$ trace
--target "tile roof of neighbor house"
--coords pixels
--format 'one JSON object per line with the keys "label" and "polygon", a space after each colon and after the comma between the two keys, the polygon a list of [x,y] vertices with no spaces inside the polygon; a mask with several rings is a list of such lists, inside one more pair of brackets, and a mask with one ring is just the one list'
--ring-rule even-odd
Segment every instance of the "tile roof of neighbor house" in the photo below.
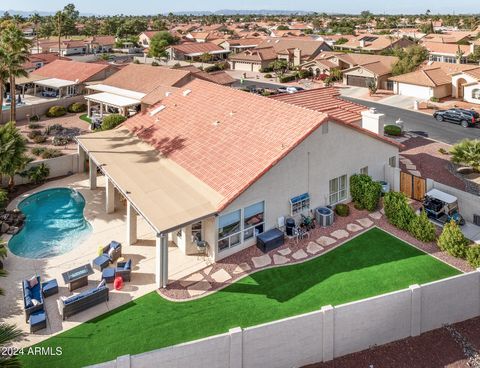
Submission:
{"label": "tile roof of neighbor house", "polygon": [[[402,38],[394,38],[390,35],[361,34],[355,38],[351,39],[347,42],[343,44],[337,46],[341,48],[345,48],[354,49],[361,48],[365,50],[378,51],[390,47]],[[361,47],[361,43],[362,39],[364,41],[364,45],[365,46]]]}
{"label": "tile roof of neighbor house", "polygon": [[421,86],[434,87],[450,84],[451,82],[451,77],[443,70],[439,67],[435,68],[427,69],[422,69],[408,73],[393,77],[389,78],[389,80],[399,82],[399,83],[410,84]]}
{"label": "tile roof of neighbor house", "polygon": [[362,65],[374,63],[379,62],[386,66],[390,67],[396,62],[398,61],[398,58],[394,56],[389,56],[366,54],[346,53],[336,52],[323,52],[316,57],[315,60],[329,59],[335,57],[344,62],[353,65]]}
{"label": "tile roof of neighbor house", "polygon": [[[335,119],[323,113],[306,108],[195,79],[161,101],[162,110],[158,104],[148,111],[134,116],[121,125],[122,129],[127,128],[133,134],[185,169],[224,197],[217,205],[217,211],[222,210],[320,126],[324,122]],[[397,143],[376,135],[352,124],[337,122],[398,147]]]}
{"label": "tile roof of neighbor house", "polygon": [[86,37],[83,41],[87,43],[97,43],[100,45],[111,45],[115,44],[115,36],[104,35],[100,35],[98,36]]}
{"label": "tile roof of neighbor house", "polygon": [[339,89],[332,87],[327,87],[301,91],[296,93],[290,94],[287,93],[271,96],[272,99],[303,107],[325,113],[334,118],[349,123],[358,123],[361,119],[361,111],[368,110],[365,106],[341,99]]}
{"label": "tile roof of neighbor house", "polygon": [[449,43],[456,44],[457,42],[469,37],[473,34],[469,31],[456,31],[454,32],[446,32],[440,33],[428,34],[424,37],[422,41],[428,42],[443,43]]}
{"label": "tile roof of neighbor house", "polygon": [[471,54],[471,50],[470,45],[462,45],[446,43],[428,42],[423,42],[422,44],[430,53],[437,54],[441,54],[451,56],[456,56],[459,49],[460,49],[464,56],[468,56]]}
{"label": "tile roof of neighbor house", "polygon": [[233,61],[243,61],[252,62],[271,61],[277,59],[277,53],[273,47],[269,46],[270,47],[259,47],[252,49],[236,54],[230,55],[229,59]]}
{"label": "tile roof of neighbor house", "polygon": [[310,56],[318,52],[320,48],[324,45],[324,41],[319,41],[308,38],[279,38],[271,37],[262,41],[257,47],[260,48],[272,46],[276,52],[287,49],[293,49],[298,48],[301,50],[302,56]]}
{"label": "tile roof of neighbor house", "polygon": [[28,69],[35,68],[37,64],[38,63],[42,63],[45,65],[51,62],[59,59],[64,60],[71,60],[70,58],[64,57],[58,57],[58,53],[48,52],[44,52],[40,53],[34,54],[29,54],[28,61],[23,64],[23,68]]}
{"label": "tile roof of neighbor house", "polygon": [[147,94],[159,86],[175,86],[183,81],[190,73],[189,71],[168,68],[164,67],[141,64],[130,64],[105,80],[103,84]]}
{"label": "tile roof of neighbor house", "polygon": [[231,46],[255,46],[259,45],[262,41],[262,39],[260,38],[242,38],[238,39],[232,39],[226,40],[230,45]]}
{"label": "tile roof of neighbor house", "polygon": [[217,45],[213,43],[209,42],[187,42],[177,45],[172,45],[171,48],[178,52],[185,54],[200,53],[205,53],[215,51],[223,51],[224,49]]}
{"label": "tile roof of neighbor house", "polygon": [[229,85],[233,84],[236,80],[227,73],[222,70],[217,71],[208,73],[192,65],[180,67],[176,69],[187,70],[191,72],[195,78],[197,78],[208,81],[218,84],[223,85]]}
{"label": "tile roof of neighbor house", "polygon": [[110,67],[110,65],[106,65],[91,63],[87,63],[68,60],[55,60],[34,71],[30,74],[38,75],[43,77],[60,79],[72,81],[77,81],[81,83],[88,81],[92,77]]}

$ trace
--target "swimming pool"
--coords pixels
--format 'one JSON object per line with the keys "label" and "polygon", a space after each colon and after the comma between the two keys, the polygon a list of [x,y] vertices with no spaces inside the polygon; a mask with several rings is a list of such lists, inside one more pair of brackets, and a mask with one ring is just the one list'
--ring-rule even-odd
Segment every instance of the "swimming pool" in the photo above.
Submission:
{"label": "swimming pool", "polygon": [[9,246],[11,252],[19,256],[38,259],[51,257],[63,254],[71,250],[88,237],[92,230],[91,226],[83,215],[85,200],[81,194],[69,188],[52,188],[33,194],[19,203],[18,207],[26,216],[25,224],[21,231],[10,239]]}

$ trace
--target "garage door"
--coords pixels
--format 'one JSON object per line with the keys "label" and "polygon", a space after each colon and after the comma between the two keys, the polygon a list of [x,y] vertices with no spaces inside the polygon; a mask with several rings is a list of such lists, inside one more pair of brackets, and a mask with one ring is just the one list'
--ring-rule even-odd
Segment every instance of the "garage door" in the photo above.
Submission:
{"label": "garage door", "polygon": [[235,62],[234,69],[234,70],[247,71],[252,71],[252,65],[251,63],[247,63]]}
{"label": "garage door", "polygon": [[347,85],[361,87],[368,87],[368,85],[370,82],[375,80],[372,78],[356,76],[353,76],[347,75]]}

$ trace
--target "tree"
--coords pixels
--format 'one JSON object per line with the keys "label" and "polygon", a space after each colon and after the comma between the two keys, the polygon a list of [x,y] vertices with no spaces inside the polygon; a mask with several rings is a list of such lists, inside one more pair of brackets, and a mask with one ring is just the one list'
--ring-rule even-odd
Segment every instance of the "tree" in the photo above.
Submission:
{"label": "tree", "polygon": [[456,52],[456,56],[455,54],[456,58],[457,64],[460,64],[463,57],[465,53],[463,50],[462,51],[459,44]]}
{"label": "tree", "polygon": [[149,51],[149,56],[157,58],[167,57],[166,48],[171,45],[176,43],[179,40],[170,33],[171,32],[165,31],[160,31],[155,34],[152,38],[150,42]]}
{"label": "tree", "polygon": [[335,45],[340,45],[344,44],[348,42],[348,39],[344,37],[340,37],[335,43]]}
{"label": "tree", "polygon": [[206,52],[201,55],[200,56],[199,58],[203,65],[203,63],[208,63],[211,61],[212,61],[213,57],[212,55]]}
{"label": "tree", "polygon": [[69,36],[77,33],[76,24],[77,21],[79,17],[79,12],[80,11],[76,10],[75,5],[70,3],[66,5],[61,13],[63,14],[63,28],[62,30],[64,35],[68,37]]}
{"label": "tree", "polygon": [[480,171],[480,139],[466,139],[454,145],[450,151],[451,157],[451,161],[455,163],[472,167],[475,171]]}
{"label": "tree", "polygon": [[409,232],[417,239],[424,242],[430,242],[435,240],[436,236],[436,231],[435,226],[429,219],[425,211],[426,210],[422,210],[419,216],[415,216],[412,220],[410,225]]}
{"label": "tree", "polygon": [[28,74],[23,67],[24,63],[28,61],[30,41],[24,37],[23,33],[16,25],[12,25],[3,31],[0,37],[0,48],[4,50],[4,62],[7,68],[9,76],[11,105],[10,106],[10,121],[16,121],[16,89],[15,78],[21,76],[27,76]]}
{"label": "tree", "polygon": [[413,71],[419,66],[426,60],[428,59],[429,54],[428,50],[424,47],[420,45],[413,45],[405,49],[399,49],[401,48],[394,49],[394,55],[399,58],[397,62],[393,65],[392,70],[392,74],[395,76],[408,73]]}
{"label": "tree", "polygon": [[409,230],[411,222],[415,216],[415,214],[413,210],[409,204],[407,198],[404,193],[398,192],[387,192],[384,197],[384,208],[387,219],[391,224],[397,227],[402,230]]}
{"label": "tree", "polygon": [[[24,336],[24,333],[13,325],[2,323],[0,323],[0,348],[10,344],[11,342],[19,339]],[[4,356],[3,353],[0,357],[0,367],[17,368],[23,367],[17,356]]]}
{"label": "tree", "polygon": [[467,240],[457,223],[453,220],[444,225],[442,233],[438,239],[437,244],[441,250],[448,252],[451,255],[455,257],[465,258],[467,255],[467,247],[469,243],[468,238]]}
{"label": "tree", "polygon": [[[8,66],[6,62],[5,50],[0,47],[0,109],[3,106],[4,94],[9,76]],[[4,123],[3,122],[3,115],[0,110],[0,124]]]}
{"label": "tree", "polygon": [[288,69],[288,64],[286,60],[275,60],[269,64],[269,66],[278,76],[282,76]]}
{"label": "tree", "polygon": [[281,31],[284,30],[289,30],[289,27],[285,25],[281,25],[277,27],[277,30]]}
{"label": "tree", "polygon": [[99,30],[99,23],[95,17],[90,17],[84,22],[84,26],[83,33],[87,36],[94,36],[98,34]]}
{"label": "tree", "polygon": [[377,91],[378,90],[378,86],[376,80],[374,79],[370,79],[367,86],[369,91],[370,96],[374,95]]}
{"label": "tree", "polygon": [[0,183],[3,175],[9,176],[9,181],[8,186],[9,190],[13,189],[14,183],[14,176],[23,170],[30,159],[26,156],[27,148],[25,139],[13,121],[11,121],[0,127]]}
{"label": "tree", "polygon": [[65,15],[62,11],[58,11],[55,15],[55,22],[56,32],[58,40],[58,58],[62,57],[61,56],[61,38],[63,30],[63,26],[65,21]]}
{"label": "tree", "polygon": [[35,35],[35,39],[37,51],[38,54],[39,52],[39,40],[37,30],[38,30],[38,26],[42,18],[41,19],[40,15],[36,12],[32,14],[29,19],[30,21],[33,25],[33,27]]}

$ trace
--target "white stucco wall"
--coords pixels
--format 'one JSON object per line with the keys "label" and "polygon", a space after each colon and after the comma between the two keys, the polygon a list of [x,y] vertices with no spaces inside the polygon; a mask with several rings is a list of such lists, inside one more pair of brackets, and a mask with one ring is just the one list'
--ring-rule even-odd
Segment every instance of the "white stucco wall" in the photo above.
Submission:
{"label": "white stucco wall", "polygon": [[480,89],[480,83],[477,83],[479,84],[465,86],[464,89],[464,100],[471,103],[480,104],[480,99],[473,98],[472,95],[473,90],[478,89]]}
{"label": "white stucco wall", "polygon": [[458,97],[457,95],[458,87],[458,83],[459,79],[464,79],[466,82],[466,84],[475,83],[479,82],[478,81],[478,80],[472,77],[467,74],[463,73],[455,75],[452,76],[452,93],[453,97]]}
{"label": "white stucco wall", "polygon": [[431,87],[420,86],[402,83],[398,83],[398,88],[397,93],[398,95],[409,96],[424,100],[428,100],[429,98],[433,96],[433,88]]}
{"label": "white stucco wall", "polygon": [[[310,193],[310,209],[329,204],[329,181],[340,176],[347,174],[347,191],[349,195],[348,181],[350,176],[359,172],[361,168],[368,166],[368,173],[376,180],[385,180],[385,172],[384,167],[391,156],[398,156],[398,147],[387,143],[338,123],[328,122],[328,134],[322,134],[322,127],[312,134],[226,208],[220,215],[228,213],[265,200],[265,231],[277,226],[277,218],[283,216],[290,216],[290,206],[289,199],[306,192]],[[218,260],[254,244],[257,241],[253,238],[242,244],[215,254],[214,259]]]}

